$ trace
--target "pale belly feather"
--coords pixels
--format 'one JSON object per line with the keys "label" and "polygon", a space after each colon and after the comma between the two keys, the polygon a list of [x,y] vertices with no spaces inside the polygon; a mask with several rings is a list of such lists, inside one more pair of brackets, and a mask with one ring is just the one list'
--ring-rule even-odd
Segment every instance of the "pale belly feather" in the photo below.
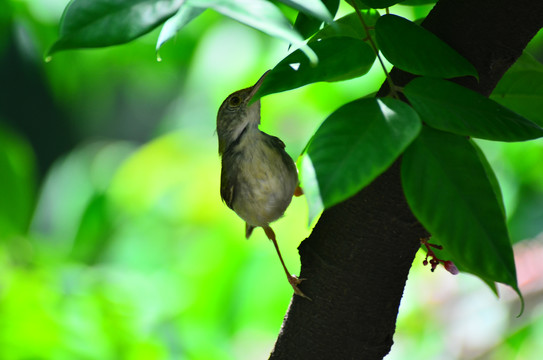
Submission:
{"label": "pale belly feather", "polygon": [[233,205],[235,212],[249,224],[255,226],[265,226],[281,217],[290,203],[298,182],[297,173],[294,164],[287,165],[279,152],[285,150],[266,146],[259,146],[257,151],[254,147],[245,156],[245,160],[240,166],[240,171],[238,175],[239,182],[238,195]]}

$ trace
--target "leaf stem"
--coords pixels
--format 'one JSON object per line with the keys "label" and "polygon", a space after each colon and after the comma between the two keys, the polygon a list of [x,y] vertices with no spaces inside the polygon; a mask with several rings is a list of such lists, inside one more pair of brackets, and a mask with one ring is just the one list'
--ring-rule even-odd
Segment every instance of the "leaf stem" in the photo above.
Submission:
{"label": "leaf stem", "polygon": [[[370,29],[364,20],[363,16],[360,10],[355,5],[351,0],[346,0],[348,4],[352,6],[357,14],[362,25],[365,31],[367,39],[375,54],[385,74],[387,83],[388,83],[390,90],[390,95],[394,98],[398,99],[399,97],[396,90],[396,87],[392,80],[380,55],[377,47],[370,34]],[[388,14],[388,7],[387,12]]]}

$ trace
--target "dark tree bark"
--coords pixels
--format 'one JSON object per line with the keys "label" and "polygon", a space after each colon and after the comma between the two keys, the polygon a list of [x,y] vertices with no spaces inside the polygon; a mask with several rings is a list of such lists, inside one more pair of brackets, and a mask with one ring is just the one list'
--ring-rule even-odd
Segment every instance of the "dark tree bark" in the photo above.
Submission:
{"label": "dark tree bark", "polygon": [[[302,266],[301,277],[309,279],[299,286],[313,301],[294,296],[270,359],[381,359],[390,351],[398,309],[409,270],[420,244],[419,238],[428,235],[411,213],[403,194],[400,178],[400,164],[398,160],[394,165],[367,187],[350,199],[324,212],[309,238],[303,241],[299,248]],[[474,64],[480,75],[479,82],[469,78],[457,80],[464,86],[488,96],[504,73],[518,58],[529,41],[543,25],[543,1],[521,0],[513,3],[505,0],[440,0],[422,24],[450,45]],[[403,85],[413,77],[396,69],[391,72],[396,84]]]}

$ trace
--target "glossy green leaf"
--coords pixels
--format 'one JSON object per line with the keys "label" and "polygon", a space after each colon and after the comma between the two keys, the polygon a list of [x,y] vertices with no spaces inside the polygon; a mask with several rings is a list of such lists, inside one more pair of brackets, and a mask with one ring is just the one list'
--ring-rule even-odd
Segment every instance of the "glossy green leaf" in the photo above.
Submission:
{"label": "glossy green leaf", "polygon": [[292,8],[311,16],[324,22],[328,22],[329,23],[333,21],[333,17],[325,4],[320,0],[277,0],[283,3]]}
{"label": "glossy green leaf", "polygon": [[404,88],[404,93],[412,105],[426,123],[437,129],[467,136],[500,141],[520,141],[532,139],[543,136],[543,129],[537,125],[497,103],[475,92],[453,83],[445,80],[421,77],[413,80]]}
{"label": "glossy green leaf", "polygon": [[[324,21],[314,17],[308,15],[303,12],[299,12],[296,18],[294,25],[294,29],[300,33],[304,39],[308,38],[318,30]],[[323,0],[322,2],[326,7],[332,18],[335,16],[339,7],[339,0]]]}
{"label": "glossy green leaf", "polygon": [[[343,106],[330,115],[319,128],[314,135],[309,145],[305,156],[310,157],[306,164],[312,166],[314,173],[308,172],[307,166],[302,166],[302,179],[304,190],[312,196],[308,199],[310,209],[314,209],[314,205],[311,201],[317,202],[315,194],[319,194],[322,203],[325,207],[329,207],[342,201],[353,195],[367,185],[380,174],[387,169],[417,135],[421,127],[421,122],[417,114],[407,105],[401,101],[389,98],[368,98],[354,101]],[[309,183],[305,182],[306,178],[316,178],[316,182]]]}
{"label": "glossy green leaf", "polygon": [[49,55],[55,52],[68,49],[102,47],[125,43],[147,33],[175,14],[183,1],[178,0],[74,0],[66,8],[61,20],[59,38],[53,45],[49,51]]}
{"label": "glossy green leaf", "polygon": [[490,98],[543,127],[543,65],[525,53],[510,70],[505,73],[490,96]]}
{"label": "glossy green leaf", "polygon": [[157,52],[164,43],[169,40],[176,35],[179,30],[180,30],[190,22],[206,10],[201,8],[196,8],[189,5],[183,4],[176,14],[165,22],[157,40],[156,49]]}
{"label": "glossy green leaf", "polygon": [[360,76],[369,71],[375,59],[375,55],[369,46],[364,41],[346,37],[337,37],[332,39],[327,39],[309,44],[310,48],[317,54],[319,61],[317,65],[312,65],[304,54],[298,50],[290,54],[273,68],[267,76],[254,99],[270,94],[293,89],[312,83],[323,81],[331,82],[344,80]]}
{"label": "glossy green leaf", "polygon": [[[325,27],[314,35],[315,36],[309,41],[315,41],[327,38],[342,36],[351,37],[364,40],[368,37],[365,30],[361,23],[360,19],[357,13],[353,12],[337,20],[332,24]],[[380,16],[379,11],[372,9],[360,11],[367,26],[370,27],[370,35],[374,38],[374,30],[372,29]]]}
{"label": "glossy green leaf", "polygon": [[261,31],[271,36],[284,40],[301,49],[309,59],[311,63],[317,63],[317,57],[313,51],[308,46],[304,44],[302,36],[292,28],[292,25],[279,9],[273,4],[266,0],[186,0],[186,4],[196,7],[205,8],[210,8],[224,15],[244,24]]}
{"label": "glossy green leaf", "polygon": [[403,0],[357,0],[360,2],[366,5],[371,8],[379,9],[383,9],[394,5],[401,2]]}
{"label": "glossy green leaf", "polygon": [[34,156],[30,144],[18,134],[4,126],[0,126],[0,242],[6,240],[9,236],[25,234],[29,224],[35,203],[35,194],[36,190],[35,177],[35,165]]}
{"label": "glossy green leaf", "polygon": [[414,214],[431,234],[439,240],[455,262],[463,269],[484,279],[509,284],[520,294],[517,283],[515,265],[512,248],[507,229],[505,217],[488,173],[489,169],[481,161],[479,152],[472,141],[460,136],[424,127],[419,136],[405,152],[402,161],[402,182],[407,201]]}
{"label": "glossy green leaf", "polygon": [[384,15],[378,21],[375,28],[378,45],[383,54],[392,64],[405,71],[418,75],[446,78],[450,78],[470,75],[477,77],[477,73],[473,65],[435,35],[423,28],[404,18],[394,15]]}

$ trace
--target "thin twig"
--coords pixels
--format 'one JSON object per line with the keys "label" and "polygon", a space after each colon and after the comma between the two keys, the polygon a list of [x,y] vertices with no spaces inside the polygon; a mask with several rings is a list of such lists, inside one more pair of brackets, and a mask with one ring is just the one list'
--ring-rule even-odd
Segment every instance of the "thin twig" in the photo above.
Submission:
{"label": "thin twig", "polygon": [[[390,95],[395,98],[398,98],[398,94],[397,94],[395,85],[392,80],[380,55],[377,47],[370,34],[370,29],[367,25],[360,10],[351,1],[347,0],[347,3],[352,6],[357,14],[366,33],[366,37],[376,56],[385,74],[387,83],[388,83],[390,90]],[[387,12],[388,14],[388,7]]]}

